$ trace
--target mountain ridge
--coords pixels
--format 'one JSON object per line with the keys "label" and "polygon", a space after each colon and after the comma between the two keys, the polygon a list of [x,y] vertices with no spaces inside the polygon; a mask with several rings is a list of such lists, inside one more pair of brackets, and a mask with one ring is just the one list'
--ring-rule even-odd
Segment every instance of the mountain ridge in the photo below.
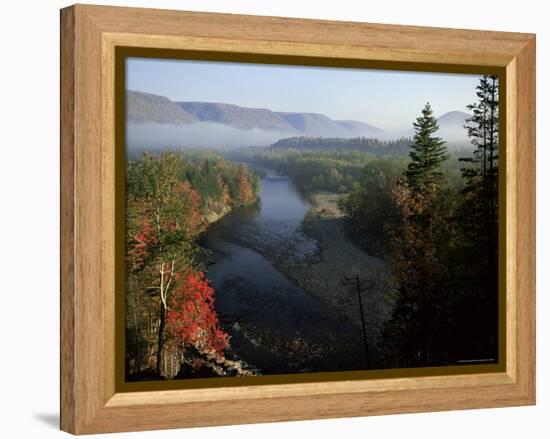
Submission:
{"label": "mountain ridge", "polygon": [[464,121],[465,124],[465,119],[470,117],[472,116],[467,113],[462,111],[456,110],[452,110],[443,114],[437,118],[438,123],[445,122],[445,123],[450,122],[460,122]]}
{"label": "mountain ridge", "polygon": [[127,90],[127,120],[135,122],[151,122],[181,124],[197,122],[208,122],[217,123],[244,130],[258,129],[268,131],[276,131],[291,136],[300,135],[322,137],[368,137],[382,134],[383,130],[365,122],[353,120],[335,120],[321,113],[305,112],[288,112],[276,111],[266,108],[258,108],[246,107],[228,103],[196,101],[173,101],[164,96],[139,91]]}
{"label": "mountain ridge", "polygon": [[144,92],[127,90],[126,93],[126,116],[128,120],[138,122],[148,122],[169,123],[177,125],[195,122],[196,118],[187,112],[167,97]]}
{"label": "mountain ridge", "polygon": [[[127,90],[126,95],[127,120],[141,127],[144,123],[165,124],[182,127],[185,131],[185,142],[192,143],[194,137],[209,134],[208,138],[217,143],[224,142],[223,137],[232,136],[231,144],[256,145],[266,145],[284,138],[295,137],[332,138],[374,138],[383,140],[397,139],[403,136],[410,138],[413,134],[412,127],[400,133],[385,131],[366,122],[354,120],[335,120],[321,113],[274,111],[268,108],[254,108],[219,102],[189,101],[174,101],[164,96],[139,91]],[[437,135],[448,142],[464,144],[469,143],[464,126],[469,115],[459,110],[451,110],[439,116],[437,120],[440,128]],[[174,142],[180,142],[181,134],[174,134]],[[220,132],[218,139],[213,138],[216,131]],[[138,132],[143,133],[144,128]]]}
{"label": "mountain ridge", "polygon": [[187,112],[191,114],[197,119],[204,122],[222,123],[240,129],[252,129],[256,128],[271,131],[279,131],[293,133],[299,133],[295,129],[270,109],[246,107],[226,103],[195,101],[176,101],[175,103]]}

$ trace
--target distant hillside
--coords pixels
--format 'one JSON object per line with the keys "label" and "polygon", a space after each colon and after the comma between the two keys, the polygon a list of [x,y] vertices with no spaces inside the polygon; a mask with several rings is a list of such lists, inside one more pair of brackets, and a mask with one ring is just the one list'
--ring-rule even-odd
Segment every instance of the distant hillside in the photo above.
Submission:
{"label": "distant hillside", "polygon": [[340,121],[334,120],[322,114],[314,113],[284,112],[277,112],[266,109],[243,107],[231,104],[198,102],[177,102],[181,107],[200,121],[220,123],[237,128],[246,130],[255,128],[270,131],[276,131],[289,134],[322,137],[339,137],[374,136],[383,132],[381,130],[361,121]]}
{"label": "distant hillside", "polygon": [[377,156],[392,155],[407,155],[410,151],[411,139],[405,138],[389,141],[375,139],[362,137],[352,138],[323,138],[301,137],[293,137],[280,140],[270,146],[273,149],[289,149],[306,150],[329,151],[337,151],[341,150],[350,151],[358,151],[367,152]]}
{"label": "distant hillside", "polygon": [[[273,111],[267,108],[251,108],[225,103],[214,103],[195,101],[174,102],[166,97],[138,91],[126,91],[126,103],[128,126],[128,139],[132,146],[145,148],[166,147],[197,147],[232,148],[244,146],[266,146],[281,141],[283,145],[293,142],[300,145],[307,143],[311,148],[328,149],[343,147],[348,149],[371,150],[376,154],[387,153],[401,153],[401,141],[385,142],[378,140],[368,145],[357,138],[380,139],[396,139],[400,137],[412,137],[413,133],[411,128],[400,135],[384,131],[365,122],[352,120],[335,120],[321,113],[285,112]],[[459,111],[451,111],[442,115],[438,120],[440,128],[438,135],[448,142],[450,150],[472,148],[463,125],[469,114]],[[294,140],[298,138],[310,140]],[[379,151],[375,145],[381,146]],[[346,139],[352,140],[345,144]]]}
{"label": "distant hillside", "polygon": [[440,127],[446,125],[464,125],[466,122],[466,118],[468,118],[471,116],[469,114],[461,111],[449,111],[438,118],[437,120],[440,125]]}
{"label": "distant hillside", "polygon": [[[447,144],[448,148],[452,151],[471,149],[473,148],[464,126],[467,124],[466,119],[470,117],[468,113],[456,110],[443,113],[437,120],[439,129],[435,135],[442,138]],[[411,137],[415,134],[412,126],[404,134],[405,137]]]}
{"label": "distant hillside", "polygon": [[382,130],[363,122],[355,121],[340,121],[334,120],[322,114],[316,113],[282,112],[277,112],[284,120],[305,136],[318,137],[355,137],[360,136],[371,137],[382,134]]}
{"label": "distant hillside", "polygon": [[336,122],[342,127],[355,133],[359,136],[366,137],[376,137],[377,135],[381,135],[385,132],[381,129],[364,122],[349,120],[337,120]]}
{"label": "distant hillside", "polygon": [[240,129],[247,130],[256,128],[269,131],[278,131],[288,133],[300,133],[274,112],[268,109],[240,107],[236,105],[221,103],[191,102],[176,102],[180,107],[200,121],[219,123]]}
{"label": "distant hillside", "polygon": [[462,144],[466,145],[470,144],[470,140],[467,135],[467,130],[463,127],[467,124],[466,119],[470,117],[470,115],[461,111],[451,111],[440,116],[437,120],[439,127],[438,136],[443,138],[446,141],[450,143],[449,147],[452,149],[453,144]]}
{"label": "distant hillside", "polygon": [[135,122],[148,122],[167,123],[177,125],[198,121],[195,117],[167,98],[162,96],[136,91],[126,91],[126,112],[127,120]]}
{"label": "distant hillside", "polygon": [[137,91],[127,91],[127,120],[134,122],[144,122],[169,123],[177,125],[200,122],[219,124],[240,130],[258,130],[277,133],[281,133],[280,138],[292,136],[331,137],[349,138],[362,136],[367,137],[379,136],[384,132],[380,129],[362,121],[344,120],[334,120],[325,115],[317,113],[285,112],[278,112],[265,108],[252,108],[224,103],[215,103],[192,101],[173,102],[166,97]]}

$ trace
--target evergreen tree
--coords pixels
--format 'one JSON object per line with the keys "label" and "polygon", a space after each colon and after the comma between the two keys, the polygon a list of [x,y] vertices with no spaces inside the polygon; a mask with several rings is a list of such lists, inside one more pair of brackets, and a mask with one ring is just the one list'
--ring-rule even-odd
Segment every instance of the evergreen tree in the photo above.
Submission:
{"label": "evergreen tree", "polygon": [[427,102],[420,115],[413,124],[415,130],[414,139],[414,144],[411,146],[412,150],[409,154],[411,161],[408,166],[406,173],[406,178],[409,186],[416,189],[431,184],[440,182],[443,176],[441,169],[441,164],[449,158],[445,142],[440,138],[434,135],[439,128],[429,103]]}
{"label": "evergreen tree", "polygon": [[483,353],[491,352],[491,356],[497,357],[498,311],[498,215],[499,105],[498,97],[499,91],[498,76],[485,75],[481,78],[476,90],[478,101],[467,106],[472,114],[465,127],[475,149],[471,156],[459,159],[467,165],[462,170],[464,185],[455,216],[460,238],[456,247],[456,265],[461,281],[469,293],[464,295],[463,302],[469,304],[463,307],[469,323],[456,331],[471,330],[473,340],[476,333],[488,334],[486,341],[478,346],[473,343],[467,350],[471,352],[478,348]]}
{"label": "evergreen tree", "polygon": [[475,91],[480,101],[466,106],[473,114],[467,121],[466,128],[472,144],[476,147],[472,157],[463,158],[459,159],[471,165],[462,169],[462,174],[465,179],[465,192],[477,192],[477,200],[482,207],[486,227],[493,228],[498,206],[497,202],[498,182],[498,163],[499,155],[498,151],[499,135],[499,108],[498,91],[499,85],[498,76],[490,75],[483,75]]}
{"label": "evergreen tree", "polygon": [[409,163],[403,179],[393,188],[392,197],[398,218],[389,231],[390,262],[396,284],[394,313],[387,323],[383,335],[384,342],[383,355],[389,367],[408,367],[427,366],[450,361],[446,351],[449,316],[449,291],[447,256],[448,252],[449,232],[446,219],[449,215],[452,192],[449,187],[443,187],[442,163],[449,158],[445,142],[435,135],[439,127],[428,102],[414,123],[415,133]]}
{"label": "evergreen tree", "polygon": [[459,159],[469,165],[461,170],[464,179],[463,200],[459,213],[467,227],[464,233],[468,241],[475,244],[481,251],[482,264],[488,272],[488,278],[494,283],[497,270],[498,206],[499,114],[499,106],[498,93],[499,85],[498,76],[490,75],[483,75],[475,91],[479,99],[478,102],[468,105],[468,109],[472,112],[472,116],[467,120],[466,128],[472,144],[476,147],[471,157]]}

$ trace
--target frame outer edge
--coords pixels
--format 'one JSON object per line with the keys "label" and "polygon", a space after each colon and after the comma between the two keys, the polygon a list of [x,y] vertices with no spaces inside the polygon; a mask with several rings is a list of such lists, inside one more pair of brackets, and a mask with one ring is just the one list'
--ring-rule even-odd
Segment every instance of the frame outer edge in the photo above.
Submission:
{"label": "frame outer edge", "polygon": [[75,349],[75,231],[75,170],[74,166],[75,132],[75,16],[74,6],[60,10],[60,140],[60,292],[60,313],[61,317],[60,332],[60,428],[64,431],[74,433],[76,428]]}
{"label": "frame outer edge", "polygon": [[[98,121],[98,114],[103,108],[95,86],[101,87],[101,34],[106,31],[91,13],[95,8],[78,5],[61,10],[61,304],[61,429],[74,434],[114,431],[133,431],[137,429],[164,428],[235,423],[311,419],[311,413],[293,414],[285,409],[276,416],[271,415],[270,401],[295,401],[294,397],[258,399],[258,408],[263,407],[266,411],[243,421],[232,416],[210,419],[179,419],[167,416],[157,420],[135,419],[141,426],[131,426],[117,416],[139,416],[145,412],[134,404],[124,408],[109,408],[104,400],[105,370],[92,370],[109,357],[103,342],[105,310],[100,287],[102,248],[97,242],[100,234],[102,197],[101,150],[102,123]],[[535,249],[534,245],[535,231],[535,180],[534,176],[535,154],[535,45],[534,38],[527,38],[523,49],[511,57],[517,65],[517,98],[513,100],[518,109],[514,119],[519,129],[513,140],[523,152],[514,163],[518,177],[515,230],[521,238],[513,250],[518,274],[516,282],[518,315],[517,320],[517,385],[514,391],[500,399],[495,392],[505,390],[503,386],[491,387],[492,398],[473,401],[466,394],[458,401],[451,400],[434,410],[460,409],[467,403],[470,408],[533,404],[535,399],[535,296]],[[434,406],[418,404],[406,407],[400,404],[386,408],[370,407],[372,401],[363,394],[363,411],[349,410],[347,416],[433,410]],[[335,397],[297,397],[303,401],[323,401],[330,406]],[[345,411],[318,412],[316,418],[346,416]],[[225,401],[192,404],[188,408],[217,405]],[[108,8],[112,11],[132,11],[124,8]],[[413,393],[397,391],[395,397]],[[422,393],[429,394],[439,391],[434,389]],[[244,408],[245,402],[235,404]]]}
{"label": "frame outer edge", "polygon": [[517,269],[516,289],[518,293],[517,320],[517,377],[527,404],[536,404],[536,37],[532,36],[517,56],[517,65],[516,87],[517,91],[516,136],[515,140],[517,147],[516,159],[517,173],[517,201],[516,232],[518,236],[515,250]]}
{"label": "frame outer edge", "polygon": [[106,362],[111,358],[105,340],[114,335],[108,331],[104,286],[102,228],[107,226],[102,223],[104,181],[102,177],[102,134],[103,130],[101,85],[102,79],[101,36],[103,32],[86,6],[77,4],[74,8],[75,20],[75,150],[74,162],[75,174],[75,284],[75,312],[77,316],[75,323],[75,407],[75,435],[89,432],[106,402]]}

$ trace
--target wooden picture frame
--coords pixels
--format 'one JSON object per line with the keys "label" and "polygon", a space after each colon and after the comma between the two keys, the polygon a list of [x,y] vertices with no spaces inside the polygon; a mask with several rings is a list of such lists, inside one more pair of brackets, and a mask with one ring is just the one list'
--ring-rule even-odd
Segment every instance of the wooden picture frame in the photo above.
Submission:
{"label": "wooden picture frame", "polygon": [[[535,35],[525,34],[280,18],[80,5],[61,10],[61,429],[76,434],[266,422],[535,404]],[[505,363],[500,371],[460,374],[444,373],[403,377],[377,376],[368,379],[330,380],[222,387],[122,392],[117,388],[115,365],[116,318],[115,225],[116,196],[115,185],[115,53],[121,46],[181,51],[200,51],[216,59],[236,53],[267,57],[276,56],[302,60],[303,64],[344,66],[354,63],[405,70],[467,71],[474,68],[493,68],[503,73],[505,112],[505,158],[505,235],[503,320]]]}

